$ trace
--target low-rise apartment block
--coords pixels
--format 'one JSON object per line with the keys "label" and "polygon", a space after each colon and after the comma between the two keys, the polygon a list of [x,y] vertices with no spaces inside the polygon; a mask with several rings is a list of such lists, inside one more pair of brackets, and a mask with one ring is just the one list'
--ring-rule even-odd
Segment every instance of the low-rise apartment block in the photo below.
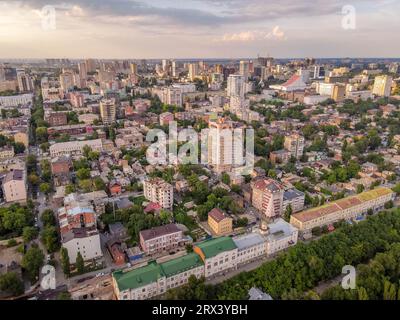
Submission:
{"label": "low-rise apartment block", "polygon": [[141,248],[147,254],[153,254],[171,250],[176,249],[184,240],[183,236],[183,232],[174,224],[170,224],[161,226],[150,229],[140,231],[139,235]]}
{"label": "low-rise apartment block", "polygon": [[15,169],[4,174],[1,178],[1,184],[4,198],[5,202],[9,203],[16,202],[20,202],[25,203],[27,200],[27,193],[26,174],[24,170]]}
{"label": "low-rise apartment block", "polygon": [[284,213],[289,205],[290,205],[292,209],[292,213],[296,213],[302,211],[304,207],[305,199],[305,194],[302,192],[296,189],[292,189],[285,191],[283,197],[283,211]]}

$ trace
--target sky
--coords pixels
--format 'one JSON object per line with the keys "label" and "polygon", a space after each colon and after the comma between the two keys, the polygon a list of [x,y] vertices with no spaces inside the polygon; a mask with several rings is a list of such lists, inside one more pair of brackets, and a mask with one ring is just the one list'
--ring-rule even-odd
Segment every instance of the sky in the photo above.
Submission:
{"label": "sky", "polygon": [[117,59],[194,58],[239,58],[271,55],[276,58],[313,57],[319,58],[342,57],[377,57],[398,58],[400,54],[400,20],[398,14],[400,10],[400,0],[174,0],[80,0],[52,1],[48,0],[10,1],[0,1],[0,58],[113,58]]}

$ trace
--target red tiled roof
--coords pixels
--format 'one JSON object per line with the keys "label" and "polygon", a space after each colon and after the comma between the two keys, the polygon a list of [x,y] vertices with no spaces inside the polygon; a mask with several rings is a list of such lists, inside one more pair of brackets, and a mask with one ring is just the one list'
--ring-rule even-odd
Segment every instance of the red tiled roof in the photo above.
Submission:
{"label": "red tiled roof", "polygon": [[144,210],[145,213],[147,213],[160,210],[161,208],[161,207],[158,203],[152,202],[150,202],[146,207]]}
{"label": "red tiled roof", "polygon": [[294,83],[301,78],[299,77],[301,76],[295,75],[293,75],[289,80],[282,85],[283,86],[287,87],[288,86],[292,85]]}

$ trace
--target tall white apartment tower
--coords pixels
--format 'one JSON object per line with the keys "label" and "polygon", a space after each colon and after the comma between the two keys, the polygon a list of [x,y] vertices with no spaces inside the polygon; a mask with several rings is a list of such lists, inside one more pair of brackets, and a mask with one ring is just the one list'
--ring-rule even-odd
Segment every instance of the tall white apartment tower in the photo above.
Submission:
{"label": "tall white apartment tower", "polygon": [[189,73],[189,77],[190,81],[194,81],[194,80],[199,74],[199,67],[198,63],[192,63],[188,65]]}
{"label": "tall white apartment tower", "polygon": [[245,94],[245,77],[242,75],[233,75],[229,75],[229,76],[227,80],[227,96],[229,97],[236,96],[241,97],[243,98]]}
{"label": "tall white apartment tower", "polygon": [[100,112],[102,120],[104,124],[111,124],[115,122],[116,116],[116,103],[115,99],[102,99],[100,103]]}
{"label": "tall white apartment tower", "polygon": [[377,76],[375,79],[373,90],[373,94],[377,96],[385,97],[389,97],[391,93],[391,89],[392,83],[393,80],[391,76],[384,75],[382,76]]}
{"label": "tall white apartment tower", "polygon": [[250,74],[250,62],[248,61],[240,61],[239,71],[240,75],[244,76],[245,80],[247,80]]}

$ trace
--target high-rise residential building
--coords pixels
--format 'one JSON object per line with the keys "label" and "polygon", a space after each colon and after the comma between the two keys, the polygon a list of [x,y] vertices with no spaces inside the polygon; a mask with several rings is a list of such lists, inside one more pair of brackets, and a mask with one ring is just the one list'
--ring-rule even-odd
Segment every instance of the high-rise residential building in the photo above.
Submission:
{"label": "high-rise residential building", "polygon": [[86,64],[85,62],[81,62],[78,64],[79,74],[79,78],[81,87],[85,87],[86,86],[87,72]]}
{"label": "high-rise residential building", "polygon": [[60,80],[60,85],[64,93],[69,91],[73,89],[75,84],[74,75],[74,74],[72,71],[66,70],[65,71],[61,73],[59,78]]}
{"label": "high-rise residential building", "polygon": [[333,89],[332,98],[335,102],[340,102],[345,100],[346,98],[346,85],[344,84],[335,84]]}
{"label": "high-rise residential building", "polygon": [[95,72],[96,70],[96,61],[93,59],[88,59],[86,60],[85,61],[86,67],[86,71],[89,72]]}
{"label": "high-rise residential building", "polygon": [[0,82],[2,82],[6,80],[6,74],[5,70],[3,66],[0,66]]}
{"label": "high-rise residential building", "polygon": [[215,71],[216,73],[220,73],[223,74],[223,72],[224,68],[222,64],[216,64],[215,67]]}
{"label": "high-rise residential building", "polygon": [[171,61],[167,59],[163,59],[162,62],[162,69],[165,74],[170,75],[172,72],[172,63]]}
{"label": "high-rise residential building", "polygon": [[130,66],[130,73],[132,74],[136,74],[134,75],[138,74],[138,67],[136,63],[131,63]]}
{"label": "high-rise residential building", "polygon": [[385,75],[381,76],[377,76],[375,79],[373,90],[373,94],[377,96],[384,97],[389,97],[391,93],[391,89],[392,83],[393,80],[391,76]]}
{"label": "high-rise residential building", "polygon": [[274,58],[272,57],[258,57],[256,62],[258,66],[261,66],[265,67],[270,68],[272,67],[274,62]]}
{"label": "high-rise residential building", "polygon": [[173,205],[173,186],[160,178],[152,178],[154,179],[144,180],[143,185],[144,195],[146,199],[152,202],[159,204],[162,208],[167,209],[171,209]]}
{"label": "high-rise residential building", "polygon": [[104,99],[100,101],[100,113],[102,120],[104,124],[111,124],[115,122],[116,116],[116,103],[115,99]]}
{"label": "high-rise residential building", "polygon": [[172,70],[172,76],[174,77],[178,77],[179,75],[179,64],[178,62],[174,60],[173,62],[172,60],[172,66],[171,64]]}
{"label": "high-rise residential building", "polygon": [[296,133],[285,137],[284,146],[284,148],[290,152],[292,156],[298,159],[303,155],[304,145],[305,140],[304,137]]}
{"label": "high-rise residential building", "polygon": [[179,107],[183,106],[182,105],[182,89],[180,88],[170,87],[166,87],[168,88],[164,88],[162,94],[162,102],[169,105],[175,105]]}
{"label": "high-rise residential building", "polygon": [[388,69],[390,73],[392,73],[397,74],[399,70],[399,64],[397,63],[394,63],[390,64],[390,65]]}
{"label": "high-rise residential building", "polygon": [[194,81],[194,80],[199,74],[199,67],[198,63],[192,63],[188,65],[189,73],[189,77],[190,81]]}
{"label": "high-rise residential building", "polygon": [[215,172],[220,173],[231,170],[233,166],[234,162],[234,144],[232,136],[233,130],[232,122],[228,121],[224,118],[219,118],[215,121],[209,121],[209,127],[210,131],[208,135],[208,165],[212,167]]}
{"label": "high-rise residential building", "polygon": [[235,96],[244,97],[245,93],[244,90],[245,90],[244,86],[245,82],[245,77],[242,75],[229,75],[227,82],[227,96],[230,97]]}
{"label": "high-rise residential building", "polygon": [[324,67],[319,65],[315,65],[313,69],[313,78],[316,79],[324,79],[325,77],[325,69]]}
{"label": "high-rise residential building", "polygon": [[24,70],[17,70],[17,77],[18,87],[20,92],[28,92],[33,91],[34,87],[33,81],[32,81],[31,77],[27,74],[26,74]]}
{"label": "high-rise residential building", "polygon": [[250,75],[250,68],[251,66],[250,61],[240,61],[239,73],[247,80]]}
{"label": "high-rise residential building", "polygon": [[284,188],[278,181],[271,179],[267,178],[261,178],[251,183],[252,191],[252,202],[253,206],[259,210],[267,218],[276,218],[282,215],[283,209],[283,202]]}

